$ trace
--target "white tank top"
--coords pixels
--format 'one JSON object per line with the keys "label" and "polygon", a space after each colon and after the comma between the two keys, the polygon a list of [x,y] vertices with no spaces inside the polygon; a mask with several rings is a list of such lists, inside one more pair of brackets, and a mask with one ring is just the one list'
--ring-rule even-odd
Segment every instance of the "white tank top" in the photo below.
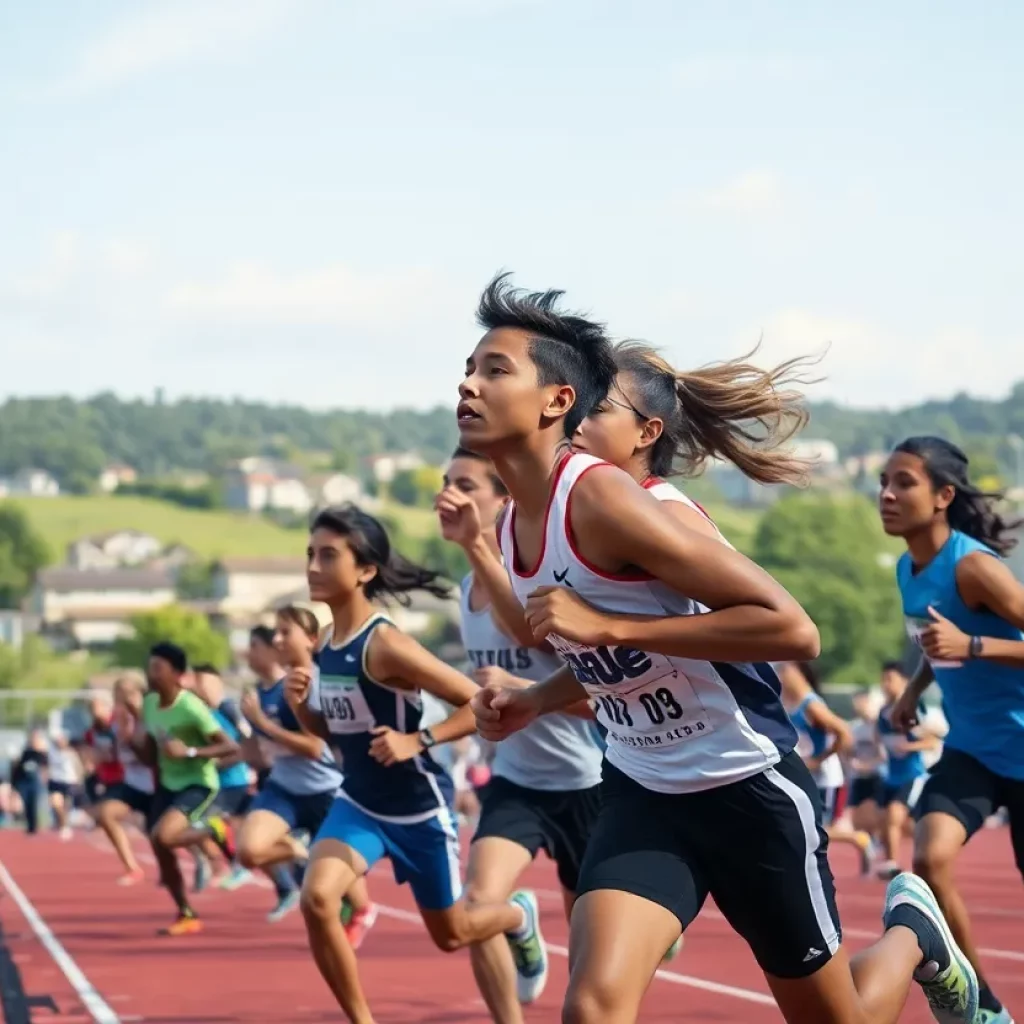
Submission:
{"label": "white tank top", "polygon": [[[667,793],[693,792],[723,786],[767,770],[795,747],[796,733],[780,701],[780,682],[769,664],[713,663],[644,652],[624,647],[591,647],[553,635],[547,638],[587,690],[599,722],[607,731],[607,760],[649,790]],[[516,595],[522,603],[539,586],[569,586],[584,600],[604,612],[658,616],[699,614],[704,608],[642,572],[611,577],[582,560],[568,531],[567,514],[571,491],[584,472],[607,463],[587,454],[573,452],[564,458],[557,471],[549,503],[540,563],[527,575],[514,551],[515,505],[511,506],[501,525],[501,549]]]}

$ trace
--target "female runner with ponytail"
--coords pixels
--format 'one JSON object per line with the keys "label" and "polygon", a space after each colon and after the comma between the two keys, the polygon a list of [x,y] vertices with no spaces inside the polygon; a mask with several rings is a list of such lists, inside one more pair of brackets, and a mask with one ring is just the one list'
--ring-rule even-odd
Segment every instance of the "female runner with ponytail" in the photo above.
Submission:
{"label": "female runner with ponytail", "polygon": [[916,723],[921,696],[934,678],[942,692],[944,713],[951,724],[942,756],[934,768],[917,805],[914,870],[930,883],[958,943],[978,972],[980,991],[979,1024],[1012,1024],[1011,1016],[985,983],[966,908],[954,880],[954,866],[964,844],[982,827],[986,817],[1004,806],[1009,810],[1012,843],[1017,866],[1024,873],[1024,587],[1001,559],[1017,542],[1008,533],[1019,524],[1006,522],[995,508],[1000,495],[983,493],[969,480],[967,456],[953,444],[938,437],[912,437],[897,445],[881,475],[880,514],[886,534],[903,538],[908,548],[896,567],[907,629],[924,654],[920,668],[890,713],[893,726],[908,732]]}

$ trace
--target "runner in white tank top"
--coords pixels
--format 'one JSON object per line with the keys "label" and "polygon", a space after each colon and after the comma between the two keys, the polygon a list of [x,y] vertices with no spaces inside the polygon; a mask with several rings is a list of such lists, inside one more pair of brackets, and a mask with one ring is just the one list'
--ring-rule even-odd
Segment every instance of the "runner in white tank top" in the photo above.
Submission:
{"label": "runner in white tank top", "polygon": [[[505,561],[535,638],[546,639],[573,664],[541,685],[523,689],[486,687],[472,701],[481,735],[496,741],[589,693],[610,738],[601,815],[587,851],[572,921],[570,982],[562,1017],[577,1024],[635,1021],[642,997],[667,943],[694,919],[708,894],[751,946],[789,1024],[895,1024],[916,970],[928,963],[922,985],[944,1021],[973,1020],[978,1004],[978,981],[952,939],[930,890],[916,877],[902,875],[888,887],[884,938],[861,956],[855,975],[840,949],[839,925],[814,781],[793,748],[797,736],[780,702],[778,681],[766,661],[815,658],[818,634],[807,616],[772,579],[718,541],[686,528],[624,473],[591,456],[564,450],[585,413],[607,397],[617,366],[602,326],[581,317],[557,312],[558,292],[524,295],[498,277],[482,296],[477,319],[488,331],[468,360],[457,412],[462,446],[491,458],[514,503],[501,526]],[[631,400],[637,439],[656,430],[692,462],[723,454],[759,480],[791,478],[794,462],[751,443],[743,422],[787,411],[770,374],[750,380],[750,369],[736,364],[682,377],[644,357],[655,372]]]}

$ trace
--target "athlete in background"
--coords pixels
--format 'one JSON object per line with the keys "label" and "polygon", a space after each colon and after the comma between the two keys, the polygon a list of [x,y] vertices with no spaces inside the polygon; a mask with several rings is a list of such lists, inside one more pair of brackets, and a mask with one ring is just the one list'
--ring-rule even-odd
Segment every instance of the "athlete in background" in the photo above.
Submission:
{"label": "athlete in background", "polygon": [[852,743],[848,763],[850,778],[848,802],[853,829],[868,833],[876,843],[881,840],[882,810],[884,799],[884,775],[886,760],[885,750],[878,737],[877,726],[879,707],[870,689],[865,688],[855,693],[852,700],[855,717],[850,724]]}
{"label": "athlete in background", "polygon": [[922,650],[925,660],[890,715],[894,726],[906,732],[918,723],[920,699],[934,678],[942,692],[943,709],[949,725],[942,756],[932,770],[918,803],[914,855],[915,870],[928,879],[960,944],[981,976],[981,1024],[1010,1024],[1012,1018],[981,974],[981,957],[972,935],[967,909],[955,883],[954,868],[963,846],[1001,805],[1009,811],[1011,841],[1017,866],[1024,873],[1024,588],[1001,559],[1017,542],[1009,533],[1017,524],[1006,522],[998,511],[999,496],[984,493],[970,481],[968,459],[956,445],[937,437],[911,437],[896,447],[881,474],[880,511],[885,532],[902,538],[908,547],[896,566],[907,630]]}

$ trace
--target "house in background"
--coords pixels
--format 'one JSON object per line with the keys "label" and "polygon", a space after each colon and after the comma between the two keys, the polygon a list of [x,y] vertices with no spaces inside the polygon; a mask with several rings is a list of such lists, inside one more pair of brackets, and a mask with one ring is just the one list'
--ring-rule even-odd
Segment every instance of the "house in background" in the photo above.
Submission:
{"label": "house in background", "polygon": [[373,456],[367,460],[374,478],[379,484],[389,484],[399,472],[418,469],[425,464],[423,458],[415,452],[404,452],[402,453],[390,453]]}
{"label": "house in background", "polygon": [[364,502],[366,497],[361,484],[357,478],[341,473],[314,475],[306,481],[315,509],[352,502],[358,504]]}
{"label": "house in background", "polygon": [[56,479],[47,470],[28,468],[19,471],[10,477],[0,479],[0,497],[57,497],[60,493],[60,488]]}
{"label": "house in background", "polygon": [[37,630],[37,624],[32,617],[19,609],[0,609],[0,643],[16,650],[21,648],[27,635]]}
{"label": "house in background", "polygon": [[251,512],[274,510],[305,514],[313,507],[313,499],[305,483],[300,469],[274,460],[260,457],[250,457],[240,461],[227,473],[224,482],[225,504],[232,509]]}
{"label": "house in background", "polygon": [[213,598],[221,614],[233,616],[246,615],[256,618],[283,596],[300,591],[306,593],[306,567],[304,558],[237,558],[224,558],[214,566],[212,582]]}
{"label": "house in background", "polygon": [[169,572],[144,568],[81,569],[60,567],[42,570],[38,574],[29,601],[30,612],[38,618],[42,632],[70,647],[106,647],[120,637],[130,635],[131,616],[158,609],[174,602],[176,598],[174,580]]}
{"label": "house in background", "polygon": [[121,486],[136,483],[138,475],[132,467],[122,464],[112,464],[102,471],[98,479],[98,485],[100,490],[105,493],[113,493]]}
{"label": "house in background", "polygon": [[102,569],[111,569],[121,566],[137,566],[150,561],[161,553],[164,545],[158,538],[138,530],[127,529],[114,531],[82,538],[71,543],[67,548],[66,561],[68,567],[79,570]]}

